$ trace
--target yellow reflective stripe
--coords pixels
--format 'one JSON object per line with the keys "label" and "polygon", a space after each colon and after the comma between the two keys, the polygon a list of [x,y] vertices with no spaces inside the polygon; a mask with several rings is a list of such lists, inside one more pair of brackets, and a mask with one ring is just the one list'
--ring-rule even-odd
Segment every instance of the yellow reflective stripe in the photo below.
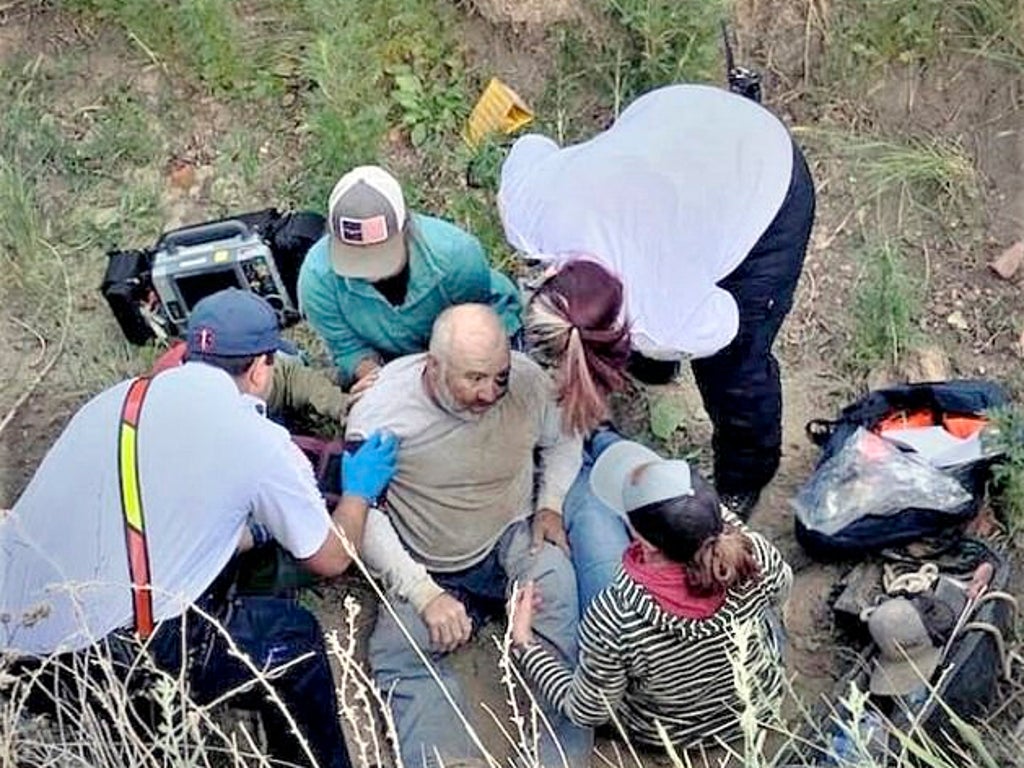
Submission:
{"label": "yellow reflective stripe", "polygon": [[129,525],[142,533],[143,527],[142,508],[137,474],[136,457],[136,447],[137,434],[136,429],[127,423],[122,422],[120,433],[120,466],[122,503],[125,517]]}

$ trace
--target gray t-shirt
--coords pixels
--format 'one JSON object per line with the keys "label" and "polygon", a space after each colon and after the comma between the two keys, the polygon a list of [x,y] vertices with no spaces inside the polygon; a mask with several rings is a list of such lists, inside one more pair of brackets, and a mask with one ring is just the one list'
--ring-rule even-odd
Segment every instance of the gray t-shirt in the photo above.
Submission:
{"label": "gray t-shirt", "polygon": [[[397,471],[389,486],[385,510],[403,545],[416,561],[434,571],[458,571],[483,560],[508,526],[531,515],[535,507],[561,511],[562,502],[580,467],[580,438],[566,436],[561,430],[561,416],[548,375],[525,355],[513,353],[508,393],[479,420],[465,420],[439,407],[427,393],[422,383],[426,354],[407,356],[385,366],[376,384],[355,404],[348,419],[348,437],[361,438],[378,429],[391,429],[401,439]],[[386,546],[377,553],[377,525],[371,521],[366,530],[365,553],[374,568],[387,572],[403,554],[390,555]],[[535,506],[534,497],[535,448],[541,460]]]}

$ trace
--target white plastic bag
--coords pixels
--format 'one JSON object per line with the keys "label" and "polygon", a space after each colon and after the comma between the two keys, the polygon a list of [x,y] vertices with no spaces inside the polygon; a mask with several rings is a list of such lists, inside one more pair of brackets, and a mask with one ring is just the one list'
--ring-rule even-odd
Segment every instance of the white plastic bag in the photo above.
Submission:
{"label": "white plastic bag", "polygon": [[818,468],[793,501],[797,517],[806,528],[828,535],[834,535],[848,525],[868,515],[889,516],[909,508],[921,508],[942,512],[954,512],[971,500],[971,495],[956,479],[946,474],[915,454],[902,451],[892,443],[863,428],[858,428],[841,449]]}

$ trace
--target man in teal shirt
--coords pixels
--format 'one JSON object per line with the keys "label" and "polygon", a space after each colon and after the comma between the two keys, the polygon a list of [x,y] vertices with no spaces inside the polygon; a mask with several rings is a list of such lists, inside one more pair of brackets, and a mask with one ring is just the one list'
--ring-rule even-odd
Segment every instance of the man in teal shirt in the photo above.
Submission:
{"label": "man in teal shirt", "polygon": [[489,304],[499,315],[510,337],[520,331],[520,303],[517,289],[508,277],[490,268],[479,240],[447,221],[419,214],[407,213],[401,188],[396,179],[379,166],[361,166],[342,176],[329,198],[328,233],[310,248],[299,274],[298,289],[302,312],[326,344],[344,385],[357,394],[373,382],[382,363],[399,356],[426,350],[434,320],[448,306],[469,302]]}

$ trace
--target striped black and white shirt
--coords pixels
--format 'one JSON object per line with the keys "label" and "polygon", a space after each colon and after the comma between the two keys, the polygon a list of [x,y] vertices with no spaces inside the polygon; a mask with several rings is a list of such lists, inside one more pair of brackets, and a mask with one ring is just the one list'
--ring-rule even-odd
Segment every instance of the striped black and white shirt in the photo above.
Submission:
{"label": "striped black and white shirt", "polygon": [[747,640],[740,676],[754,682],[741,684],[749,690],[759,719],[768,717],[782,694],[781,652],[769,619],[787,596],[793,573],[776,548],[759,534],[744,529],[753,542],[761,578],[728,592],[722,606],[708,619],[687,619],[663,611],[651,594],[620,567],[615,580],[596,597],[581,621],[579,661],[574,672],[538,642],[524,649],[518,660],[542,694],[559,710],[580,726],[595,726],[610,721],[612,710],[632,737],[641,744],[663,748],[655,723],[660,722],[674,745],[684,748],[730,740],[739,735],[739,714],[745,709],[731,662],[740,658],[744,636]]}

